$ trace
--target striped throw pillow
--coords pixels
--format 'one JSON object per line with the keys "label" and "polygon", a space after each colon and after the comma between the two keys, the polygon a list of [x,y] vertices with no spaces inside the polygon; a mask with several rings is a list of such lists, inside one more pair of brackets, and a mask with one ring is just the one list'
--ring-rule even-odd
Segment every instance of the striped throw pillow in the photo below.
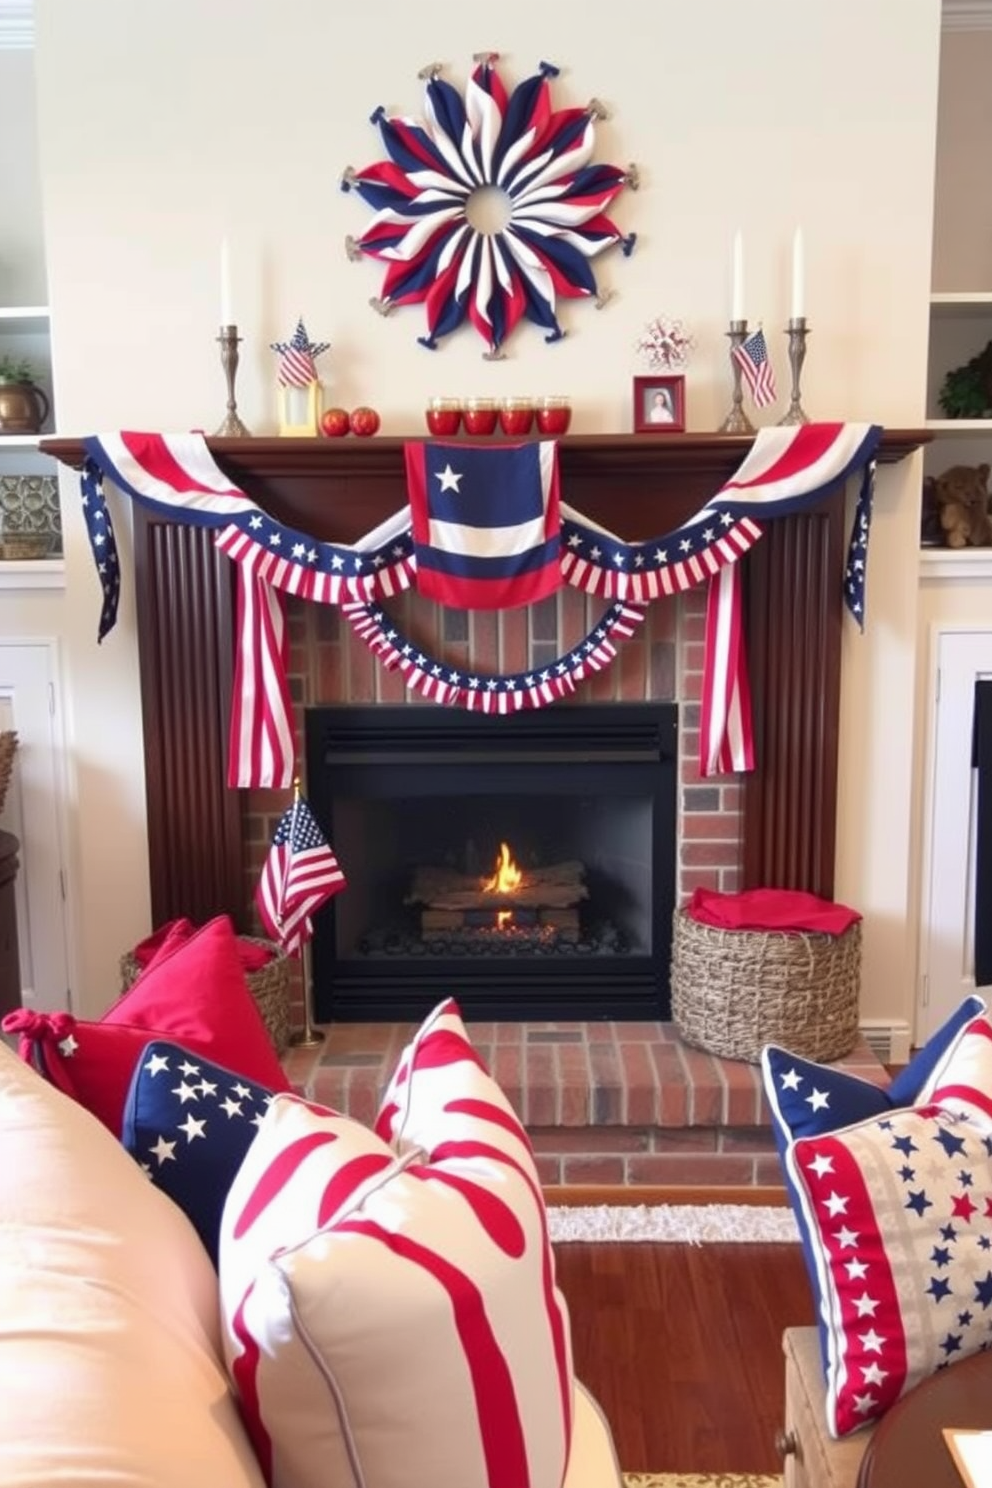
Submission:
{"label": "striped throw pillow", "polygon": [[227,1361],[263,1470],[277,1488],[435,1488],[443,1482],[466,1488],[560,1488],[568,1463],[574,1393],[566,1306],[556,1286],[543,1201],[527,1140],[501,1093],[479,1064],[451,1005],[429,1019],[404,1056],[394,1084],[405,1119],[390,1143],[351,1120],[286,1094],[273,1100],[228,1196],[221,1227],[220,1284]]}

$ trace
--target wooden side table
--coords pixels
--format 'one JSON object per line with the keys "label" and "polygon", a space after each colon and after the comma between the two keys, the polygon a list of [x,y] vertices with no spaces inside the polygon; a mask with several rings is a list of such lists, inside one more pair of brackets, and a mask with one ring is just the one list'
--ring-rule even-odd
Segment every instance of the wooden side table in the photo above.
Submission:
{"label": "wooden side table", "polygon": [[925,1484],[927,1488],[962,1488],[962,1479],[941,1432],[945,1427],[992,1429],[992,1353],[984,1352],[952,1364],[918,1385],[891,1408],[876,1426],[863,1457],[857,1482],[858,1488],[905,1488],[909,1484]]}
{"label": "wooden side table", "polygon": [[15,893],[15,882],[19,865],[18,855],[19,841],[13,834],[0,831],[0,1016],[21,1006],[21,986]]}

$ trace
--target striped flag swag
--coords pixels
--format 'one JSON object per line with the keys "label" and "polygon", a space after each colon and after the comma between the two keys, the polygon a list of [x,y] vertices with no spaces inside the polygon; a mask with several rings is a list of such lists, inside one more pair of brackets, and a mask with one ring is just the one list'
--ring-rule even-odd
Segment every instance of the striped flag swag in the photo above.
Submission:
{"label": "striped flag swag", "polygon": [[290,698],[286,674],[286,635],[282,592],[321,602],[387,596],[409,587],[415,566],[406,518],[391,518],[353,547],[321,542],[279,523],[230,482],[213,460],[202,435],[119,432],[86,438],[82,496],[91,546],[104,594],[98,635],[101,640],[115,625],[119,598],[119,575],[113,529],[102,486],[108,478],[121,492],[166,520],[215,529],[217,545],[237,563],[238,636],[227,777],[229,786],[251,788],[286,788],[294,782],[295,760]]}
{"label": "striped flag swag", "polygon": [[764,519],[809,509],[859,469],[863,472],[862,493],[852,535],[845,600],[857,623],[863,623],[863,579],[871,505],[873,457],[882,434],[879,426],[861,423],[824,423],[761,429],[739,470],[698,513],[666,536],[633,545],[563,507],[563,572],[566,580],[590,593],[644,602],[659,595],[681,592],[705,580],[711,582],[704,660],[700,770],[705,775],[753,767],[753,744],[739,582],[723,576],[762,535]]}
{"label": "striped flag swag", "polygon": [[290,954],[297,954],[313,934],[312,915],[325,902],[346,887],[346,879],[311,809],[297,788],[293,802],[280,819],[256,889],[256,901],[266,933]]}
{"label": "striped flag swag", "polygon": [[[560,503],[555,445],[549,440],[495,450],[412,442],[406,453],[412,508],[398,512],[354,545],[334,545],[285,526],[233,485],[215,463],[201,434],[118,433],[87,438],[82,490],[88,532],[103,591],[100,638],[115,624],[120,585],[112,525],[103,495],[104,478],[166,520],[214,528],[216,544],[238,565],[238,652],[230,740],[229,785],[286,787],[295,779],[295,750],[286,670],[285,591],[316,602],[340,604],[354,631],[387,665],[401,668],[409,685],[439,702],[501,713],[552,703],[612,660],[616,647],[639,623],[643,604],[708,581],[711,586],[704,665],[701,765],[704,774],[749,767],[753,759],[739,581],[727,573],[762,535],[764,519],[810,509],[858,470],[863,482],[849,549],[844,602],[862,629],[875,454],[882,428],[861,422],[763,428],[737,473],[688,521],[662,537],[630,544]],[[419,653],[372,604],[408,587],[416,575],[425,594],[468,609],[528,604],[565,582],[615,602],[594,633],[550,668],[503,677],[466,677]]]}
{"label": "striped flag swag", "polygon": [[701,711],[700,772],[705,777],[754,769],[755,760],[749,679],[744,648],[741,602],[740,566],[734,564],[723,568],[708,588],[704,663],[705,671]]}

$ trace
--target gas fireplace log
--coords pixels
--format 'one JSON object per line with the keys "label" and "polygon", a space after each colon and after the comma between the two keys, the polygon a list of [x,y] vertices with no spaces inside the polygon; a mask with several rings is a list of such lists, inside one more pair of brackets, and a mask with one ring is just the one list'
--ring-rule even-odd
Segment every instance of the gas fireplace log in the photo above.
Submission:
{"label": "gas fireplace log", "polygon": [[511,909],[516,906],[522,908],[567,908],[588,897],[588,891],[583,885],[563,886],[523,886],[509,893],[489,893],[479,890],[452,890],[445,894],[437,894],[428,900],[415,899],[406,902],[419,903],[432,910]]}
{"label": "gas fireplace log", "polygon": [[495,907],[499,905],[516,903],[524,907],[568,907],[588,897],[588,891],[583,881],[584,865],[577,860],[522,870],[522,880],[515,889],[503,894],[484,888],[489,876],[474,876],[443,868],[421,867],[416,870],[410,893],[404,903],[425,905],[437,909],[461,909]]}

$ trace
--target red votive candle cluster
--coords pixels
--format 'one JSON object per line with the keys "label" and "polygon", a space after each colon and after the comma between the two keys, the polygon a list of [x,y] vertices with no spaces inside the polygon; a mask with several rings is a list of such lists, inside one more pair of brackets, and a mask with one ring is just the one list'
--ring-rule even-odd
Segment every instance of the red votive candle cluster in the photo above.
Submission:
{"label": "red votive candle cluster", "polygon": [[504,435],[518,438],[530,433],[535,424],[539,433],[555,435],[565,433],[570,425],[571,411],[568,398],[563,396],[548,396],[535,399],[526,397],[505,397],[500,400],[483,397],[472,397],[461,400],[448,397],[431,397],[425,411],[426,426],[433,436],[449,437],[458,433],[460,427],[470,436],[488,436],[494,434],[498,426]]}

